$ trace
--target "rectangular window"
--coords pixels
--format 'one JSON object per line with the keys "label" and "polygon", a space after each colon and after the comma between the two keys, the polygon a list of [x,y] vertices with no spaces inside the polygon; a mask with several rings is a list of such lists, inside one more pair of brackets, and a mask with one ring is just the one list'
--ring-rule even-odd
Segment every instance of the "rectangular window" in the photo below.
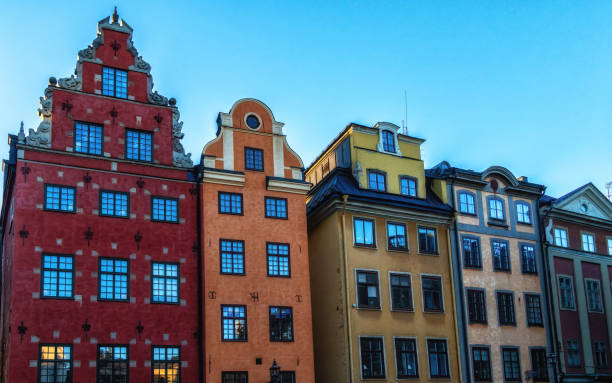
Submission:
{"label": "rectangular window", "polygon": [[418,232],[419,252],[422,253],[437,254],[437,250],[436,229],[432,228],[424,227],[419,227]]}
{"label": "rectangular window", "polygon": [[102,78],[102,95],[109,96],[121,98],[127,98],[127,89],[128,83],[127,76],[128,76],[126,71],[121,70],[107,67],[103,67]]}
{"label": "rectangular window", "polygon": [[415,178],[402,176],[401,178],[400,176],[400,184],[401,194],[413,197],[417,197],[417,181]]}
{"label": "rectangular window", "polygon": [[129,265],[127,260],[122,259],[100,258],[99,269],[99,300],[128,301],[129,299],[128,291],[129,283]]}
{"label": "rectangular window", "polygon": [[384,379],[386,375],[385,372],[385,364],[383,348],[383,339],[376,337],[362,337],[360,340],[361,362],[362,379]]}
{"label": "rectangular window", "polygon": [[567,361],[569,367],[577,368],[581,366],[581,358],[579,345],[577,340],[573,339],[569,339],[571,340],[567,340]]}
{"label": "rectangular window", "polygon": [[71,382],[73,365],[72,364],[72,345],[56,344],[40,344],[39,367],[38,372],[39,378],[38,382]]}
{"label": "rectangular window", "polygon": [[179,264],[174,263],[152,262],[152,274],[151,278],[152,290],[152,303],[164,303],[179,304]]}
{"label": "rectangular window", "polygon": [[271,306],[269,310],[270,341],[293,341],[293,323],[292,308],[288,307],[277,307]]}
{"label": "rectangular window", "polygon": [[245,273],[244,256],[244,242],[239,240],[232,240],[220,239],[221,261],[221,274],[237,274],[242,275]]}
{"label": "rectangular window", "polygon": [[573,288],[573,282],[571,277],[559,275],[558,278],[559,292],[559,296],[561,309],[571,309],[571,310],[575,309],[574,293]]}
{"label": "rectangular window", "polygon": [[424,310],[426,312],[442,312],[443,310],[442,282],[441,277],[435,276],[421,276],[422,289]]}
{"label": "rectangular window", "polygon": [[478,238],[468,237],[463,237],[462,240],[464,260],[464,267],[478,268],[482,268],[480,249],[480,242]]}
{"label": "rectangular window", "polygon": [[600,281],[592,279],[585,279],[586,290],[587,302],[587,307],[589,312],[603,312]]}
{"label": "rectangular window", "polygon": [[531,224],[531,221],[530,208],[528,204],[524,202],[517,202],[516,205],[517,223]]}
{"label": "rectangular window", "polygon": [[501,199],[497,198],[490,198],[489,201],[489,218],[496,220],[504,220],[504,213],[503,202]]}
{"label": "rectangular window", "polygon": [[375,239],[374,221],[370,219],[358,218],[354,218],[353,224],[354,228],[354,245],[361,246],[374,247],[376,246]]}
{"label": "rectangular window", "polygon": [[396,152],[395,147],[395,138],[393,133],[389,131],[383,130],[382,132],[383,150],[387,152],[394,153]]}
{"label": "rectangular window", "polygon": [[386,191],[386,177],[385,173],[379,171],[373,170],[368,170],[368,181],[369,189],[379,191]]}
{"label": "rectangular window", "polygon": [[374,271],[357,271],[357,283],[358,305],[359,308],[380,309],[380,302],[379,287],[378,272]]}
{"label": "rectangular window", "polygon": [[596,368],[600,369],[607,368],[608,363],[607,359],[606,346],[603,341],[593,341],[593,356]]}
{"label": "rectangular window", "polygon": [[504,241],[496,240],[492,240],[491,245],[492,249],[493,261],[493,266],[495,271],[510,271],[510,259],[508,251],[508,243]]}
{"label": "rectangular window", "polygon": [[525,296],[527,316],[527,326],[543,326],[543,321],[542,317],[540,296],[532,294],[526,294]]}
{"label": "rectangular window", "polygon": [[287,203],[287,199],[282,198],[265,197],[265,217],[270,218],[274,218],[287,219],[288,214]]}
{"label": "rectangular window", "polygon": [[97,377],[97,383],[124,383],[128,382],[128,347],[125,345],[99,345],[98,350]]}
{"label": "rectangular window", "polygon": [[519,348],[513,347],[502,347],[502,360],[503,364],[504,380],[509,381],[521,381],[521,374],[519,354]]}
{"label": "rectangular window", "polygon": [[568,247],[568,238],[566,229],[554,228],[554,243],[556,246],[563,247]]}
{"label": "rectangular window", "polygon": [[74,268],[73,261],[73,256],[63,255],[44,254],[42,261],[42,297],[57,298],[73,298],[73,293]]}
{"label": "rectangular window", "polygon": [[173,346],[153,346],[153,359],[151,364],[153,383],[180,383],[180,366],[181,362],[180,355],[180,348]]}
{"label": "rectangular window", "polygon": [[82,122],[75,122],[74,139],[74,151],[80,153],[84,153],[98,155],[102,155],[103,141],[103,130],[102,126],[84,123]]}
{"label": "rectangular window", "polygon": [[464,214],[467,214],[476,215],[475,206],[475,199],[473,194],[465,192],[461,192],[460,194],[459,192],[459,211]]}
{"label": "rectangular window", "polygon": [[513,297],[514,299],[513,293],[507,292],[497,292],[498,317],[500,325],[516,325],[514,303]]}
{"label": "rectangular window", "polygon": [[129,218],[129,193],[106,191],[100,191],[100,215],[103,216]]}
{"label": "rectangular window", "polygon": [[280,383],[295,383],[295,372],[293,371],[280,371]]}
{"label": "rectangular window", "polygon": [[409,274],[402,274],[390,273],[391,295],[391,305],[393,310],[402,310],[411,311],[413,310],[412,297],[411,282],[411,278]]}
{"label": "rectangular window", "polygon": [[222,340],[227,341],[247,341],[247,325],[246,306],[242,305],[221,305],[222,315]]}
{"label": "rectangular window", "polygon": [[155,197],[151,197],[152,207],[152,213],[151,217],[153,221],[162,222],[178,223],[178,199],[173,198]]}
{"label": "rectangular window", "polygon": [[521,258],[522,272],[526,274],[537,274],[535,251],[534,247],[530,245],[521,245]]}
{"label": "rectangular window", "polygon": [[253,148],[245,147],[245,169],[249,170],[264,171],[263,162],[263,150]]}
{"label": "rectangular window", "polygon": [[595,252],[594,237],[593,235],[583,233],[582,236],[582,242],[583,250],[586,251],[591,252]]}
{"label": "rectangular window", "polygon": [[45,210],[65,212],[75,212],[75,199],[76,193],[74,187],[58,185],[45,184]]}
{"label": "rectangular window", "polygon": [[487,323],[486,300],[485,291],[480,289],[473,289],[467,288],[467,299],[469,315],[469,319],[470,323]]}
{"label": "rectangular window", "polygon": [[387,222],[387,228],[388,250],[407,250],[407,243],[406,228],[405,224],[391,222]]}
{"label": "rectangular window", "polygon": [[125,142],[126,148],[126,158],[131,160],[151,162],[152,161],[153,137],[152,133],[127,129],[126,132],[126,138]]}
{"label": "rectangular window", "polygon": [[415,339],[397,338],[395,340],[396,362],[397,378],[401,379],[404,378],[414,378],[418,377],[418,369],[417,348]]}
{"label": "rectangular window", "polygon": [[477,382],[492,382],[491,366],[490,357],[490,352],[489,348],[485,347],[472,347],[472,356],[474,376],[474,380]]}
{"label": "rectangular window", "polygon": [[612,255],[612,238],[608,238],[607,240],[608,252],[609,255]]}
{"label": "rectangular window", "polygon": [[243,195],[237,193],[219,192],[218,196],[219,200],[219,213],[224,214],[243,215],[243,205],[242,201]]}
{"label": "rectangular window", "polygon": [[271,243],[267,243],[267,256],[268,276],[290,277],[289,245],[290,244]]}
{"label": "rectangular window", "polygon": [[248,372],[244,371],[233,371],[229,372],[227,371],[223,371],[222,374],[222,383],[248,383]]}
{"label": "rectangular window", "polygon": [[429,359],[430,377],[433,378],[450,378],[448,364],[447,345],[446,340],[439,340],[427,339],[427,347]]}
{"label": "rectangular window", "polygon": [[546,350],[542,348],[535,348],[530,350],[530,353],[532,369],[535,373],[535,376],[533,377],[533,381],[539,381],[548,382],[548,370],[547,361]]}

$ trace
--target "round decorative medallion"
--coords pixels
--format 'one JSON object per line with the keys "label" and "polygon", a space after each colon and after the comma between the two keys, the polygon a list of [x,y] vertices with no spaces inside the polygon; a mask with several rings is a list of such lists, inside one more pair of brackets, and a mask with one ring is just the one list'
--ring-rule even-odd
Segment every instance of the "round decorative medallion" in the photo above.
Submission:
{"label": "round decorative medallion", "polygon": [[251,114],[246,117],[246,123],[249,128],[253,129],[257,129],[260,127],[261,123],[258,117],[253,114]]}

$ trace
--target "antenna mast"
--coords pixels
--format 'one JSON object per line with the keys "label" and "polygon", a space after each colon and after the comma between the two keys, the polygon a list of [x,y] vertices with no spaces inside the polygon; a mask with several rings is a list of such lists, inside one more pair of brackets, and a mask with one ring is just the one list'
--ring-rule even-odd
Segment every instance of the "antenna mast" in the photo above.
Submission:
{"label": "antenna mast", "polygon": [[407,123],[407,92],[405,89],[404,93],[405,103],[405,118],[403,122],[402,131],[403,129],[403,134],[407,135],[408,134]]}
{"label": "antenna mast", "polygon": [[609,182],[605,184],[607,191],[607,197],[611,202],[612,200],[612,191],[611,193],[612,186],[612,182]]}

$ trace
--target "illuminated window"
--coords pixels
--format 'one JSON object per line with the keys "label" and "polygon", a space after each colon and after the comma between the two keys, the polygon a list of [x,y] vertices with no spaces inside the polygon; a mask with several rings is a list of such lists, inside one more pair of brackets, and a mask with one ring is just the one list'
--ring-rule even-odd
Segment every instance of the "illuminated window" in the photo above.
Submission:
{"label": "illuminated window", "polygon": [[127,72],[122,70],[107,67],[103,67],[102,80],[102,94],[106,96],[111,96],[121,98],[127,98]]}
{"label": "illuminated window", "polygon": [[267,243],[267,254],[268,276],[273,276],[290,277],[289,244],[272,243]]}
{"label": "illuminated window", "polygon": [[151,363],[153,383],[180,383],[180,351],[179,347],[169,346],[153,346],[153,359]]}
{"label": "illuminated window", "polygon": [[73,284],[74,274],[73,257],[71,256],[45,254],[43,256],[42,285],[42,297],[59,298],[73,298]]}
{"label": "illuminated window", "polygon": [[221,274],[237,274],[241,275],[245,273],[244,264],[244,242],[239,240],[233,240],[221,239]]}
{"label": "illuminated window", "polygon": [[129,283],[129,265],[127,260],[122,259],[100,258],[99,271],[99,300],[128,301],[129,299],[128,291]]}
{"label": "illuminated window", "polygon": [[80,153],[84,153],[98,155],[102,155],[103,140],[103,136],[102,134],[103,130],[102,126],[94,125],[81,122],[75,122],[74,141],[74,151]]}
{"label": "illuminated window", "polygon": [[133,130],[128,129],[126,132],[126,139],[125,143],[126,147],[126,158],[131,160],[151,162],[152,161],[153,139],[153,133]]}
{"label": "illuminated window", "polygon": [[163,222],[178,223],[178,199],[173,198],[155,197],[151,197],[152,207],[152,214],[151,219],[154,221]]}
{"label": "illuminated window", "polygon": [[98,349],[97,382],[104,383],[124,383],[128,382],[128,347],[124,345],[100,345]]}
{"label": "illuminated window", "polygon": [[224,214],[243,215],[242,198],[242,194],[234,193],[223,192],[219,192],[218,196],[219,200],[219,213]]}
{"label": "illuminated window", "polygon": [[129,197],[128,193],[109,191],[100,191],[100,215],[103,216],[116,217],[129,218]]}
{"label": "illuminated window", "polygon": [[70,382],[72,378],[72,345],[48,344],[41,344],[40,347],[39,378],[39,382]]}
{"label": "illuminated window", "polygon": [[270,218],[274,218],[287,219],[287,199],[281,198],[265,197],[265,217]]}
{"label": "illuminated window", "polygon": [[179,303],[179,265],[175,263],[152,262],[152,274],[151,278],[152,288],[152,302],[157,303]]}
{"label": "illuminated window", "polygon": [[45,210],[65,212],[75,212],[75,197],[76,195],[74,187],[47,184],[45,187]]}
{"label": "illuminated window", "polygon": [[288,307],[269,307],[270,341],[293,341],[293,321],[292,308]]}
{"label": "illuminated window", "polygon": [[242,305],[221,305],[222,315],[222,340],[227,341],[247,341],[247,325],[246,306]]}

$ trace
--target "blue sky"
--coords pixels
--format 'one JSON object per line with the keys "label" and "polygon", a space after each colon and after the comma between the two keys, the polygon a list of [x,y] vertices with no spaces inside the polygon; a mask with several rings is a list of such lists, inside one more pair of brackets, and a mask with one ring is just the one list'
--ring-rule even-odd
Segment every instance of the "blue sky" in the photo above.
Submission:
{"label": "blue sky", "polygon": [[[254,97],[268,104],[278,120],[284,122],[289,143],[308,165],[349,121],[370,125],[386,120],[401,125],[404,115],[404,90],[407,94],[408,133],[426,139],[422,156],[428,168],[447,159],[452,165],[477,170],[499,164],[535,182],[547,185],[549,194],[559,196],[589,181],[605,192],[605,183],[612,181],[612,2],[446,1],[431,2],[407,1],[202,1],[190,3],[177,1],[3,2],[0,48],[0,106],[0,134],[16,133],[21,119],[29,129],[38,126],[36,110],[49,76],[64,77],[73,73],[77,51],[86,47],[95,38],[97,21],[111,14],[113,5],[118,5],[119,14],[134,28],[134,44],[152,68],[156,90],[169,97],[176,97],[184,121],[185,145],[197,161],[203,145],[214,137],[216,116],[242,97]],[[7,145],[0,145],[0,155],[7,158]]]}

